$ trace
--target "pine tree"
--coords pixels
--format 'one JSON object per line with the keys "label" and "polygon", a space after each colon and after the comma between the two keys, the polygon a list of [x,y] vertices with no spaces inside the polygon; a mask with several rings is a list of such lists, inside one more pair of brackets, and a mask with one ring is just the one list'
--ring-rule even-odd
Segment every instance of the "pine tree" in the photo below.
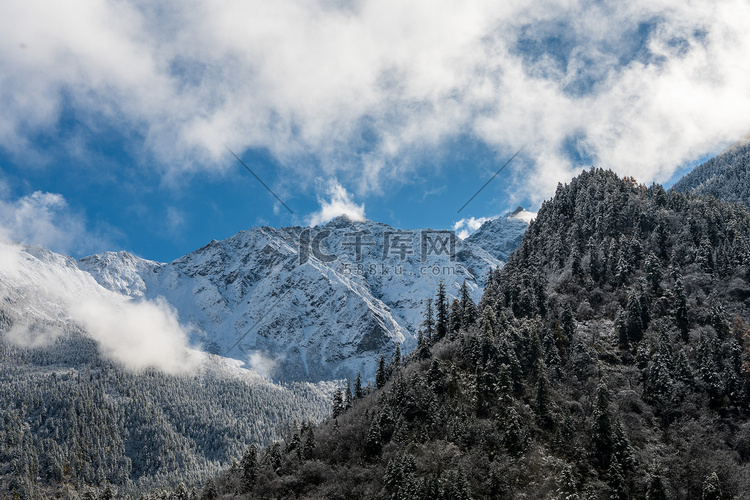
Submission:
{"label": "pine tree", "polygon": [[334,392],[332,400],[332,415],[334,419],[341,415],[345,410],[343,395],[341,388],[337,388]]}
{"label": "pine tree", "polygon": [[382,435],[380,425],[380,415],[376,413],[373,417],[367,435],[365,445],[365,452],[368,457],[373,458],[380,453],[382,446]]}
{"label": "pine tree", "polygon": [[432,340],[435,335],[435,325],[433,309],[432,303],[432,299],[428,297],[424,314],[424,319],[420,326],[420,330],[422,333],[424,340],[429,344]]}
{"label": "pine tree", "polygon": [[627,492],[625,477],[621,466],[617,460],[612,460],[607,472],[607,481],[609,488],[609,500],[628,500],[629,496]]}
{"label": "pine tree", "polygon": [[565,346],[570,345],[573,339],[575,331],[575,323],[573,313],[570,305],[566,305],[563,310],[560,322],[561,334],[560,342]]}
{"label": "pine tree", "polygon": [[113,500],[115,497],[115,493],[111,485],[107,484],[104,489],[100,494],[99,496],[99,500]]}
{"label": "pine tree", "polygon": [[430,358],[431,352],[429,342],[426,338],[421,329],[417,333],[417,345],[416,352],[417,358],[422,360]]}
{"label": "pine tree", "polygon": [[302,455],[303,459],[307,460],[311,460],[316,446],[316,442],[312,423],[308,422],[306,426],[303,427],[302,433],[304,437],[302,444]]}
{"label": "pine tree", "polygon": [[174,500],[190,500],[191,495],[187,487],[184,482],[180,482],[176,488],[173,496]]}
{"label": "pine tree", "polygon": [[344,409],[346,410],[352,407],[353,403],[353,399],[351,389],[351,385],[349,379],[347,379],[346,382],[346,387],[344,393]]}
{"label": "pine tree", "polygon": [[676,279],[673,293],[674,297],[673,312],[675,318],[675,322],[681,334],[682,340],[687,343],[689,339],[688,335],[689,331],[687,304],[687,298],[681,276]]}
{"label": "pine tree", "polygon": [[549,329],[547,329],[544,334],[542,342],[542,347],[545,363],[553,376],[560,377],[562,376],[562,361],[556,343],[553,331]]}
{"label": "pine tree", "polygon": [[577,249],[574,248],[572,252],[571,259],[571,272],[574,278],[581,278],[583,275],[583,268],[581,262],[581,258],[580,254]]}
{"label": "pine tree", "polygon": [[539,420],[539,425],[544,429],[549,429],[553,426],[554,422],[552,414],[552,408],[553,404],[549,382],[546,372],[547,371],[543,361],[540,358],[539,362],[537,381],[537,386],[535,406],[536,413]]}
{"label": "pine tree", "polygon": [[464,279],[460,292],[460,303],[462,315],[462,327],[467,328],[475,322],[477,317],[477,307],[470,295],[468,285]]}
{"label": "pine tree", "polygon": [[355,379],[354,388],[354,398],[355,400],[360,399],[364,396],[364,392],[362,383],[361,374],[359,371]]}
{"label": "pine tree", "polygon": [[658,352],[652,360],[646,387],[646,392],[650,400],[658,406],[662,408],[668,408],[672,401],[672,392],[674,383],[668,365],[668,360],[664,353]]}
{"label": "pine tree", "polygon": [[602,380],[596,390],[596,399],[593,417],[592,442],[594,458],[596,462],[601,468],[605,470],[609,468],[613,451],[613,427],[609,407],[611,399],[608,387]]}
{"label": "pine tree", "polygon": [[630,341],[626,317],[627,316],[625,310],[622,309],[622,307],[618,306],[618,310],[615,317],[614,328],[615,326],[615,332],[617,336],[619,348],[625,350],[629,349],[630,345]]}
{"label": "pine tree", "polygon": [[505,433],[503,437],[503,443],[510,454],[517,456],[524,452],[528,448],[529,442],[529,438],[516,409],[514,407],[510,407],[507,413],[505,425]]}
{"label": "pine tree", "polygon": [[209,479],[204,486],[201,493],[201,500],[216,500],[218,496],[218,492],[217,491],[215,482],[211,479]]}
{"label": "pine tree", "polygon": [[644,325],[642,319],[642,306],[638,292],[634,289],[632,289],[628,296],[626,311],[626,326],[629,340],[632,342],[637,342],[641,340],[644,328]]}
{"label": "pine tree", "polygon": [[704,272],[709,273],[713,272],[714,267],[714,263],[712,250],[710,242],[705,236],[701,241],[696,255],[696,262],[701,268]]}
{"label": "pine tree", "polygon": [[391,374],[395,373],[399,370],[401,363],[401,354],[400,345],[396,344],[395,352],[390,362],[390,370]]}
{"label": "pine tree", "polygon": [[461,309],[461,305],[459,299],[454,299],[451,304],[449,318],[449,330],[451,338],[455,338],[462,326],[463,320],[463,313]]}
{"label": "pine tree", "polygon": [[691,367],[690,362],[684,349],[681,349],[678,354],[675,364],[674,377],[677,380],[687,384],[692,384],[694,381],[694,375]]}
{"label": "pine tree", "polygon": [[650,252],[646,260],[645,265],[646,276],[652,293],[656,293],[659,289],[662,276],[662,272],[661,265],[658,258],[654,252]]}
{"label": "pine tree", "polygon": [[430,385],[436,392],[440,392],[442,384],[442,380],[444,375],[439,362],[437,359],[433,359],[431,363],[430,368],[427,373],[427,381]]}
{"label": "pine tree", "polygon": [[589,254],[589,272],[592,279],[596,284],[601,280],[602,276],[602,266],[599,255],[599,250],[593,237],[590,237],[587,245],[587,249]]}
{"label": "pine tree", "polygon": [[386,366],[385,361],[385,356],[381,354],[378,362],[378,366],[376,374],[376,386],[379,390],[384,386],[387,380]]}
{"label": "pine tree", "polygon": [[448,314],[446,292],[444,283],[441,281],[438,288],[438,293],[436,299],[436,310],[435,339],[436,341],[445,337],[448,330]]}

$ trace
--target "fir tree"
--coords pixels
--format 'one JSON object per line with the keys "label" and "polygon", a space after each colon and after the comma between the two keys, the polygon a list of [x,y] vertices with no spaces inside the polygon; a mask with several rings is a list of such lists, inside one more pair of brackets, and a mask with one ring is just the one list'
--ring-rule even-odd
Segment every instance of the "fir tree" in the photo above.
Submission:
{"label": "fir tree", "polygon": [[360,399],[364,396],[364,391],[362,383],[361,374],[359,371],[355,379],[354,388],[354,398],[355,400]]}
{"label": "fir tree", "polygon": [[673,294],[674,298],[673,311],[675,322],[681,334],[682,340],[687,343],[689,339],[688,334],[689,329],[687,305],[687,298],[681,277],[676,278]]}
{"label": "fir tree", "polygon": [[651,293],[656,293],[659,289],[662,276],[662,272],[661,265],[658,258],[654,252],[650,252],[645,263],[645,269],[648,283],[649,283]]}
{"label": "fir tree", "polygon": [[461,305],[459,299],[454,299],[451,304],[449,316],[449,330],[451,338],[455,338],[456,334],[459,332],[462,327],[463,321],[463,313],[461,309]]}
{"label": "fir tree", "polygon": [[243,493],[247,493],[251,492],[257,478],[258,469],[257,458],[257,449],[255,445],[250,445],[244,455],[241,462],[242,475],[241,490]]}
{"label": "fir tree", "polygon": [[384,386],[387,380],[386,366],[385,361],[385,356],[381,354],[378,362],[378,366],[376,374],[376,386],[379,390]]}
{"label": "fir tree", "polygon": [[595,407],[593,417],[592,441],[594,458],[596,462],[601,468],[605,470],[609,468],[613,451],[613,427],[609,408],[611,397],[608,388],[602,380],[597,387]]}
{"label": "fir tree", "polygon": [[218,494],[215,482],[211,479],[209,479],[204,486],[201,492],[201,500],[217,500]]}
{"label": "fir tree", "polygon": [[552,408],[553,404],[549,382],[546,372],[546,367],[541,359],[539,365],[538,369],[536,399],[535,404],[536,414],[539,420],[540,426],[544,429],[550,429],[554,423],[552,415]]}
{"label": "fir tree", "polygon": [[428,297],[424,314],[424,319],[420,326],[420,330],[425,341],[429,344],[432,340],[435,335],[435,323],[432,303],[432,299]]}
{"label": "fir tree", "polygon": [[400,345],[396,344],[395,352],[390,362],[390,371],[392,374],[395,373],[399,370],[401,363],[401,352]]}
{"label": "fir tree", "polygon": [[345,407],[343,397],[343,393],[341,388],[337,388],[334,392],[332,400],[332,415],[334,419],[341,415],[345,411]]}
{"label": "fir tree", "polygon": [[635,289],[632,289],[628,295],[625,320],[628,335],[628,339],[632,342],[637,342],[641,340],[644,327],[642,316],[642,307],[639,294]]}
{"label": "fir tree", "polygon": [[368,457],[373,458],[379,454],[382,447],[382,438],[380,424],[380,415],[374,415],[366,437],[365,446],[365,451]]}
{"label": "fir tree", "polygon": [[462,314],[462,327],[467,328],[475,322],[477,317],[477,307],[470,295],[469,288],[465,280],[464,279],[459,293],[460,297],[460,306]]}
{"label": "fir tree", "polygon": [[444,283],[441,281],[438,287],[438,291],[436,299],[436,305],[435,340],[440,340],[446,336],[448,329],[448,308],[445,287]]}

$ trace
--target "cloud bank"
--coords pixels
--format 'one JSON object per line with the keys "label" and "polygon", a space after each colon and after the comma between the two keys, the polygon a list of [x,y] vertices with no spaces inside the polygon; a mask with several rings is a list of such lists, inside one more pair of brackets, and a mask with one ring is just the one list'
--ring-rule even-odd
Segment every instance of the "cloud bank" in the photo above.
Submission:
{"label": "cloud bank", "polygon": [[198,353],[188,349],[186,332],[178,321],[176,311],[164,300],[149,301],[145,300],[135,301],[129,300],[103,299],[99,297],[89,297],[82,301],[69,305],[70,316],[82,325],[87,333],[98,342],[104,355],[131,369],[138,370],[150,367],[154,367],[171,374],[189,372],[196,368],[200,360]]}
{"label": "cloud bank", "polygon": [[169,0],[156,6],[139,0],[53,3],[31,0],[5,3],[0,9],[0,146],[19,155],[33,149],[34,135],[56,129],[65,110],[74,109],[78,118],[93,124],[110,119],[143,138],[144,152],[155,159],[166,179],[202,169],[219,170],[233,164],[225,160],[223,142],[236,151],[252,148],[267,149],[291,175],[282,175],[283,183],[305,182],[320,175],[356,184],[358,193],[381,190],[391,182],[403,182],[419,159],[459,136],[467,136],[493,147],[501,157],[525,144],[525,159],[512,167],[517,182],[535,200],[551,195],[556,184],[592,162],[647,181],[668,179],[679,164],[698,158],[744,135],[750,128],[750,31],[746,27],[750,6],[746,0],[637,0],[630,2],[579,0],[494,1],[298,0],[271,2],[260,0]]}

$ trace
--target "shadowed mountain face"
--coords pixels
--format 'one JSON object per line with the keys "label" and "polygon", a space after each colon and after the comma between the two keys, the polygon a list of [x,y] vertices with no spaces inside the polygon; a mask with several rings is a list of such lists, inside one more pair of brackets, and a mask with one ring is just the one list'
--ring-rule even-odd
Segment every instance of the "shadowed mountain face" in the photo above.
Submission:
{"label": "shadowed mountain face", "polygon": [[[472,241],[460,241],[452,232],[433,230],[398,231],[387,225],[369,221],[355,222],[341,216],[318,228],[289,227],[285,228],[255,227],[222,241],[215,241],[170,263],[147,261],[124,252],[99,254],[79,260],[80,268],[92,274],[103,287],[136,298],[164,297],[178,312],[180,321],[190,326],[192,340],[211,352],[241,360],[277,380],[320,380],[349,377],[361,371],[365,379],[373,377],[377,359],[381,354],[390,355],[398,344],[404,352],[415,346],[415,337],[427,299],[433,296],[438,283],[444,281],[449,297],[455,297],[464,279],[474,299],[478,299],[491,268],[503,265],[501,260]],[[482,242],[504,248],[517,240],[529,224],[521,220],[496,228],[482,228]]]}
{"label": "shadowed mountain face", "polygon": [[741,203],[750,209],[750,134],[730,146],[717,156],[696,167],[676,183],[671,189],[681,192],[689,192],[696,195],[709,195],[730,203],[734,202]]}

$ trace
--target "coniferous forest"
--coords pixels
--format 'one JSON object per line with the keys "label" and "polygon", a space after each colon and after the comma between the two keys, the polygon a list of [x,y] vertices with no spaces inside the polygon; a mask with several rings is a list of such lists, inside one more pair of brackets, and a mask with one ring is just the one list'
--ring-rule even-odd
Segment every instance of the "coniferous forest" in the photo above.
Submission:
{"label": "coniferous forest", "polygon": [[[559,187],[553,199],[544,203],[518,249],[503,268],[494,272],[478,305],[464,293],[450,303],[442,286],[426,310],[417,348],[405,358],[382,359],[373,389],[363,388],[360,380],[333,395],[333,417],[318,426],[302,422],[285,428],[283,439],[265,448],[247,447],[243,460],[205,484],[196,498],[381,498],[406,499],[535,498],[578,499],[726,499],[750,497],[750,425],[748,403],[750,380],[750,275],[750,216],[744,207],[639,184],[604,170],[594,169]],[[185,488],[173,494],[191,497]]]}
{"label": "coniferous forest", "polygon": [[[322,420],[330,411],[329,392],[309,383],[293,383],[280,386],[219,369],[212,369],[191,375],[168,375],[154,369],[138,373],[126,370],[101,355],[97,342],[72,329],[59,337],[53,344],[42,347],[20,348],[0,337],[0,498],[36,499],[41,498],[107,498],[114,495],[138,497],[141,492],[154,491],[181,483],[199,484],[239,458],[250,443],[267,444],[279,438],[279,423],[296,419]],[[13,318],[0,310],[0,332],[11,330]]]}

